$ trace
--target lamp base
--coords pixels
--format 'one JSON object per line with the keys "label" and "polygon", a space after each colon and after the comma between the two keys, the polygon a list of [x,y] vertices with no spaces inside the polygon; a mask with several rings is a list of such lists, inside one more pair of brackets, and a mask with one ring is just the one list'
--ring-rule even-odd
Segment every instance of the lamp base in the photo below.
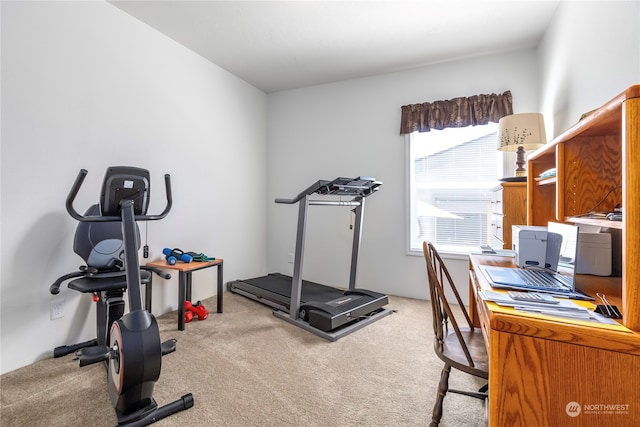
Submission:
{"label": "lamp base", "polygon": [[516,154],[516,159],[515,166],[516,164],[515,175],[517,177],[526,177],[527,173],[525,167],[524,169],[525,161],[525,151],[523,147],[524,146],[518,146],[518,148]]}

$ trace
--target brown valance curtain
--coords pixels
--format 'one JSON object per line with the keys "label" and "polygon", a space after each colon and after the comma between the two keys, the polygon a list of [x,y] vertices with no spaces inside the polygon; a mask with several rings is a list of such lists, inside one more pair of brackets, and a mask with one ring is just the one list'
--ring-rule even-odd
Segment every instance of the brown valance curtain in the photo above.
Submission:
{"label": "brown valance curtain", "polygon": [[489,122],[497,122],[504,116],[513,114],[512,103],[512,96],[510,91],[506,91],[502,95],[492,94],[475,95],[470,97],[462,97],[446,100],[416,104],[402,106],[400,135],[415,132],[427,132],[433,129],[440,130],[449,127],[465,127],[471,125],[483,125]]}

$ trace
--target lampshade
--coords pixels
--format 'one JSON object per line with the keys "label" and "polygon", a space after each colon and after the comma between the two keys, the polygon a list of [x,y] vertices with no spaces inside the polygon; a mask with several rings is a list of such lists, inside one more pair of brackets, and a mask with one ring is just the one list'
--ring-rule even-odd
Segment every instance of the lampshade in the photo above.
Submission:
{"label": "lampshade", "polygon": [[498,141],[499,145],[498,149],[502,151],[517,151],[519,146],[522,146],[525,151],[535,149],[547,143],[546,138],[543,115],[539,113],[524,113],[522,114],[515,114],[503,117],[499,120]]}
{"label": "lampshade", "polygon": [[498,150],[505,151],[516,151],[516,163],[515,176],[524,180],[526,179],[525,158],[525,150],[530,150],[538,148],[546,143],[546,138],[543,115],[539,113],[525,113],[521,114],[516,114],[503,117],[499,120],[498,141]]}

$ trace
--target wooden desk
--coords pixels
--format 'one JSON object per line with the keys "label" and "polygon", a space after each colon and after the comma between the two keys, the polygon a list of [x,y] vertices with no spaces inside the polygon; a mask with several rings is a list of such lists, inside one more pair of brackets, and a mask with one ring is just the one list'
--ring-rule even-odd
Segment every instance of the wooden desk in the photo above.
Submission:
{"label": "wooden desk", "polygon": [[[470,314],[474,322],[482,328],[489,356],[489,425],[498,427],[521,426],[525,427],[540,426],[640,426],[640,333],[582,325],[572,320],[524,314],[506,313],[494,304],[483,300],[477,291],[492,288],[479,268],[480,264],[514,266],[513,259],[494,256],[470,255]],[[579,276],[577,282],[580,289],[588,293],[594,290],[605,293],[610,303],[620,306],[621,295],[614,296],[614,290],[619,287],[620,279]]]}
{"label": "wooden desk", "polygon": [[223,259],[215,259],[214,261],[208,262],[193,262],[189,263],[179,262],[173,265],[168,264],[165,260],[153,261],[146,264],[147,266],[170,270],[175,270],[179,272],[179,285],[178,308],[178,330],[185,330],[185,301],[191,301],[192,289],[192,273],[195,271],[217,266],[217,313],[223,313]]}

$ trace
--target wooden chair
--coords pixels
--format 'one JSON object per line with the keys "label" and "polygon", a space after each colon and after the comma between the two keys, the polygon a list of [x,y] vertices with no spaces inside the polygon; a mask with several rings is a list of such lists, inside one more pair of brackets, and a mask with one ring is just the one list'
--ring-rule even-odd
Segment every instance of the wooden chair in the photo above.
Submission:
{"label": "wooden chair", "polygon": [[[434,340],[434,349],[436,354],[445,364],[442,371],[437,393],[437,397],[433,410],[431,427],[435,427],[439,424],[443,410],[443,401],[447,392],[457,393],[485,400],[488,395],[481,390],[477,392],[448,389],[449,376],[451,368],[488,380],[488,356],[481,330],[474,327],[452,279],[442,259],[434,246],[429,242],[423,242],[423,251],[426,262],[433,316]],[[462,315],[457,316],[465,319],[459,324],[447,299],[447,293],[454,295]]]}

